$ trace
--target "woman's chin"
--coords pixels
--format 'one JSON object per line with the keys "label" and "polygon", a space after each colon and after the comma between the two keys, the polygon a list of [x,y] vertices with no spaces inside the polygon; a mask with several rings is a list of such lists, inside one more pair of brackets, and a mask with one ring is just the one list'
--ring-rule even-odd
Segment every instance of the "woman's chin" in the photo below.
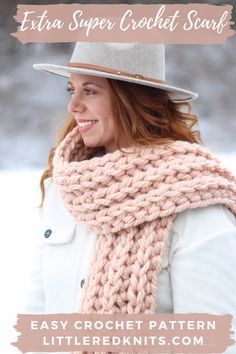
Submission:
{"label": "woman's chin", "polygon": [[87,147],[92,148],[96,148],[101,146],[95,141],[90,140],[82,137],[84,145]]}

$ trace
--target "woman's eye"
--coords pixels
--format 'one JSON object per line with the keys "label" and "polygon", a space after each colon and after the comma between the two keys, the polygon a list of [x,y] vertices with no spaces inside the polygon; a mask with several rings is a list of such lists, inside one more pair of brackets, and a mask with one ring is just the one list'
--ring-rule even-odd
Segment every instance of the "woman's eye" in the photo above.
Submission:
{"label": "woman's eye", "polygon": [[[96,94],[96,91],[92,89],[89,89],[85,88],[84,90],[84,94],[87,96],[94,95]],[[68,86],[66,89],[67,92],[71,95],[73,95],[75,91],[73,87]]]}
{"label": "woman's eye", "polygon": [[92,95],[96,94],[96,91],[95,91],[91,89],[85,89],[86,96],[87,95]]}
{"label": "woman's eye", "polygon": [[71,96],[74,92],[74,89],[71,87],[67,87],[66,90]]}

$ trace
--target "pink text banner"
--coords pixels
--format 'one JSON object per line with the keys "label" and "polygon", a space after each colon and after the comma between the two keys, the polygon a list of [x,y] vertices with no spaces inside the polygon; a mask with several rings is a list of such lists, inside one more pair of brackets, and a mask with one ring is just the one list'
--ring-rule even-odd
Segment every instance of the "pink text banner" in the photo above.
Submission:
{"label": "pink text banner", "polygon": [[37,5],[18,5],[15,19],[19,24],[16,32],[11,34],[23,43],[42,42],[46,43],[65,42],[113,42],[130,43],[134,42],[151,43],[182,44],[221,44],[236,33],[232,28],[232,11],[233,7],[229,5],[220,6],[207,4],[180,4],[166,5],[162,4],[136,5],[99,4],[87,5],[77,3],[75,4]]}
{"label": "pink text banner", "polygon": [[167,352],[184,353],[223,353],[227,348],[235,343],[232,337],[232,315],[212,315],[204,313],[194,314],[126,314],[75,314],[52,314],[48,315],[22,314],[18,315],[18,320],[15,328],[20,334],[17,339],[17,343],[11,343],[18,348],[22,353],[31,352],[67,352],[84,350],[87,352],[112,352],[163,353]]}

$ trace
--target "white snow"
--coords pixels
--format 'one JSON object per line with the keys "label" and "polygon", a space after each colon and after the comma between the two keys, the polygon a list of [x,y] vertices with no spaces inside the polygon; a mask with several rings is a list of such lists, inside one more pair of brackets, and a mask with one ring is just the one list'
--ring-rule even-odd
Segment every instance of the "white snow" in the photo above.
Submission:
{"label": "white snow", "polygon": [[1,232],[0,265],[1,282],[0,325],[1,340],[0,341],[0,353],[14,354],[19,353],[18,349],[10,344],[12,341],[16,341],[17,334],[13,327],[16,323],[16,319],[17,313],[23,313],[25,294],[29,277],[32,259],[32,252],[34,248],[38,222],[38,211],[39,197],[37,185],[41,171],[34,170],[32,171],[6,171],[0,173],[0,186]]}

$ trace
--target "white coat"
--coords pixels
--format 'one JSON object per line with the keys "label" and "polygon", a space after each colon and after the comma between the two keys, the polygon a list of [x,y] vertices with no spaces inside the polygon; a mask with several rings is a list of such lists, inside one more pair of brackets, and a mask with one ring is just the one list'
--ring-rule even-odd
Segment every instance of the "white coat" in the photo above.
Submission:
{"label": "white coat", "polygon": [[[216,205],[182,212],[175,218],[172,231],[168,243],[166,255],[163,260],[161,273],[157,276],[158,294],[156,313],[186,313],[233,314],[233,331],[236,327],[236,219],[223,205]],[[77,224],[65,208],[56,186],[49,182],[41,215],[40,245],[39,245],[32,274],[31,287],[28,295],[26,313],[70,313],[79,311],[81,298],[96,240],[96,235],[90,231],[83,225]],[[225,353],[236,354],[236,345],[228,349]]]}

